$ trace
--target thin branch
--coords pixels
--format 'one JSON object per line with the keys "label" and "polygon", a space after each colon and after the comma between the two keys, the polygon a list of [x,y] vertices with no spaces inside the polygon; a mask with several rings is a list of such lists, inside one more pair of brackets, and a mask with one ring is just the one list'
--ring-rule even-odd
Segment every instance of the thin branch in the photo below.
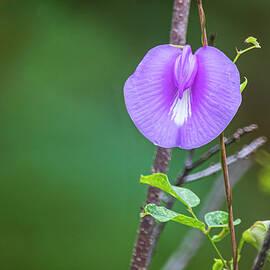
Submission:
{"label": "thin branch", "polygon": [[253,270],[261,270],[263,267],[267,257],[267,253],[270,249],[270,225],[269,227],[265,237],[263,244],[260,251],[257,256],[254,263]]}
{"label": "thin branch", "polygon": [[227,203],[229,215],[229,225],[231,238],[233,254],[233,268],[234,270],[238,270],[237,249],[237,244],[236,240],[234,224],[233,223],[234,221],[232,203],[232,192],[230,183],[229,179],[228,164],[227,165],[226,150],[224,140],[224,132],[222,132],[220,136],[221,157],[221,163],[224,179]]}
{"label": "thin branch", "polygon": [[[151,262],[153,250],[152,245],[154,238],[153,234],[156,223],[154,219],[149,215],[142,218],[141,221],[137,239],[134,249],[130,270],[146,270]],[[185,44],[188,19],[190,3],[190,0],[175,0],[174,3],[172,21],[170,37],[170,44],[181,45]],[[152,173],[156,173],[159,172],[163,173],[167,173],[168,168],[171,157],[171,149],[165,149],[157,146],[157,150],[153,168]],[[154,203],[159,204],[162,195],[162,191],[154,187],[149,186],[147,196],[146,203]]]}
{"label": "thin branch", "polygon": [[[163,270],[184,270],[188,263],[196,253],[202,244],[205,237],[199,230],[190,230],[185,237],[181,242],[178,249],[173,253],[163,268]],[[220,176],[215,182],[206,199],[198,216],[202,220],[205,213],[219,209],[223,203],[225,198],[225,192],[223,182],[223,176]],[[253,159],[242,159],[235,163],[230,166],[230,177],[232,186],[233,186],[240,181],[242,177],[253,164]]]}
{"label": "thin branch", "polygon": [[[261,146],[266,143],[266,138],[264,137],[259,137],[253,141],[248,145],[242,148],[242,150],[238,152],[238,153],[228,157],[227,160],[227,164],[229,165],[236,162],[241,159],[243,159],[247,157],[252,153],[256,151]],[[213,174],[216,173],[221,170],[221,165],[220,163],[216,163],[206,169],[193,174],[190,174],[184,177],[184,181],[185,183],[195,181]]]}
{"label": "thin branch", "polygon": [[[227,139],[225,139],[225,144],[226,146],[231,144],[240,140],[240,137],[253,131],[257,129],[259,127],[255,124],[251,124],[251,125],[241,128],[237,129],[237,131],[231,136]],[[205,153],[197,160],[193,162],[192,169],[193,169],[199,166],[209,159],[215,154],[219,152],[220,148],[220,147],[219,143],[211,148]]]}

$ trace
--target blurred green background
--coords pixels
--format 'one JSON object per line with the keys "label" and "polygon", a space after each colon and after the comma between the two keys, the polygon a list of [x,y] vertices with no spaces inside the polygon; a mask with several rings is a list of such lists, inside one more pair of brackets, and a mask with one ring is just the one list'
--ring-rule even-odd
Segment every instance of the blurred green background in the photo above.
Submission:
{"label": "blurred green background", "polygon": [[[139,209],[143,204],[147,187],[139,184],[139,174],[149,174],[155,147],[136,130],[126,111],[123,98],[123,85],[147,50],[156,45],[168,42],[173,1],[155,0],[142,1],[56,0],[35,0],[29,1],[1,0],[0,5],[0,127],[0,159],[1,163],[0,178],[0,268],[6,270],[128,269],[139,220]],[[261,129],[239,144],[248,143],[252,137],[260,135],[270,136],[269,116],[270,112],[269,71],[270,49],[269,20],[270,0],[206,1],[204,6],[207,17],[207,31],[217,33],[216,45],[231,58],[235,56],[235,47],[242,48],[244,39],[250,35],[256,36],[264,47],[240,58],[238,65],[242,75],[248,77],[249,83],[244,94],[241,109],[227,131],[227,135],[236,128],[253,123],[258,123]],[[238,240],[242,231],[256,220],[270,219],[270,195],[259,190],[257,178],[259,165],[255,165],[243,178],[234,190],[234,200],[235,216],[243,218],[237,232]],[[160,269],[178,245],[188,229],[177,224],[168,224],[161,238],[151,269]],[[214,253],[206,241],[187,269],[210,269]],[[188,39],[194,50],[200,46],[200,29],[195,0],[191,5]],[[182,166],[186,153],[175,148],[169,176],[174,177]],[[205,198],[216,176],[190,186],[200,197]],[[239,268],[248,270],[256,253],[253,248],[247,246]],[[230,254],[230,243],[229,238],[225,244],[225,253]],[[268,145],[264,148],[270,150]]]}

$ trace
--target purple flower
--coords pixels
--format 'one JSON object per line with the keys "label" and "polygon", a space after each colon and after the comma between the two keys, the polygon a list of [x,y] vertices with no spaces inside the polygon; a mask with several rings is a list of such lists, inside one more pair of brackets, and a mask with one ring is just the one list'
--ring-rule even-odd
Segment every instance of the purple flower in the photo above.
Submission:
{"label": "purple flower", "polygon": [[201,47],[193,55],[189,44],[182,49],[176,47],[172,45],[160,45],[150,50],[139,64],[135,71],[127,80],[124,87],[124,96],[128,112],[134,123],[143,135],[155,144],[164,148],[178,147],[186,149],[196,148],[208,143],[215,138],[225,129],[236,113],[241,103],[240,78],[238,70],[234,63],[219,50],[213,47]]}

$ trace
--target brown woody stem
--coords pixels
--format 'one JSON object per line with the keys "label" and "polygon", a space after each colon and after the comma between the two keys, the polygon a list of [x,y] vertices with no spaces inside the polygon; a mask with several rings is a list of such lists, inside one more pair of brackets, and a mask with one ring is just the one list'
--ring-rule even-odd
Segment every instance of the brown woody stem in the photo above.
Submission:
{"label": "brown woody stem", "polygon": [[[155,229],[156,223],[154,219],[149,214],[141,219],[141,221],[131,263],[131,270],[146,270],[148,267],[151,261],[154,248],[153,241],[154,243],[156,238]],[[184,45],[186,41],[186,35],[190,3],[190,0],[174,0],[173,12],[171,29],[170,38],[170,43],[177,45]],[[167,173],[168,168],[171,157],[171,149],[167,149],[159,147],[157,149],[153,168],[152,173],[162,172],[160,173]],[[147,196],[146,203],[153,203],[158,204],[160,203],[160,199],[163,193],[162,191],[154,187],[149,186]]]}

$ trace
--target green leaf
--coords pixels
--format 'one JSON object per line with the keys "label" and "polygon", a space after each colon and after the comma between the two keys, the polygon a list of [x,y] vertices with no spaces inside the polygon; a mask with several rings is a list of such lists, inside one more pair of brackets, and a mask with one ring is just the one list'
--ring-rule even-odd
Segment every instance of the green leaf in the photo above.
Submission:
{"label": "green leaf", "polygon": [[223,227],[219,234],[215,235],[214,235],[211,237],[214,242],[219,242],[225,238],[230,232],[229,227]]}
{"label": "green leaf", "polygon": [[223,268],[223,263],[221,259],[215,259],[214,258],[215,262],[213,265],[212,270],[222,270]]}
{"label": "green leaf", "polygon": [[[242,234],[242,239],[243,237],[244,241],[250,244],[255,247],[258,251],[261,249],[262,244],[263,244],[266,233],[270,225],[270,220],[265,220],[267,221],[258,221],[254,223],[251,227]],[[270,261],[270,251],[268,251],[267,254],[267,260]]]}
{"label": "green leaf", "polygon": [[247,78],[245,77],[244,76],[245,80],[244,82],[240,84],[240,88],[241,92],[242,93],[246,86],[248,82]]}
{"label": "green leaf", "polygon": [[162,206],[158,206],[154,204],[149,204],[144,207],[145,212],[141,216],[150,215],[158,221],[161,222],[167,222],[171,220],[185,225],[188,226],[199,229],[203,231],[204,231],[205,227],[204,223],[192,217],[190,217],[177,213]]}
{"label": "green leaf", "polygon": [[167,175],[160,173],[150,175],[146,176],[141,176],[140,179],[140,183],[143,183],[151,185],[160,189],[168,193],[189,207],[193,207],[197,206],[200,202],[200,200],[197,195],[187,188],[179,187],[171,185],[168,179]]}
{"label": "green leaf", "polygon": [[[229,216],[227,212],[223,211],[213,211],[215,212],[210,212],[205,215],[205,221],[208,226],[208,227],[212,228],[213,227],[228,227],[228,220]],[[240,219],[236,219],[233,224],[236,226],[237,225],[241,223],[241,221]]]}
{"label": "green leaf", "polygon": [[195,207],[200,204],[200,200],[198,196],[189,189],[181,187],[171,185],[171,186],[173,190],[186,204],[187,205],[191,207]]}
{"label": "green leaf", "polygon": [[260,44],[259,43],[255,37],[249,36],[251,37],[248,37],[245,41],[245,43],[250,43],[257,47],[257,48],[261,48]]}

